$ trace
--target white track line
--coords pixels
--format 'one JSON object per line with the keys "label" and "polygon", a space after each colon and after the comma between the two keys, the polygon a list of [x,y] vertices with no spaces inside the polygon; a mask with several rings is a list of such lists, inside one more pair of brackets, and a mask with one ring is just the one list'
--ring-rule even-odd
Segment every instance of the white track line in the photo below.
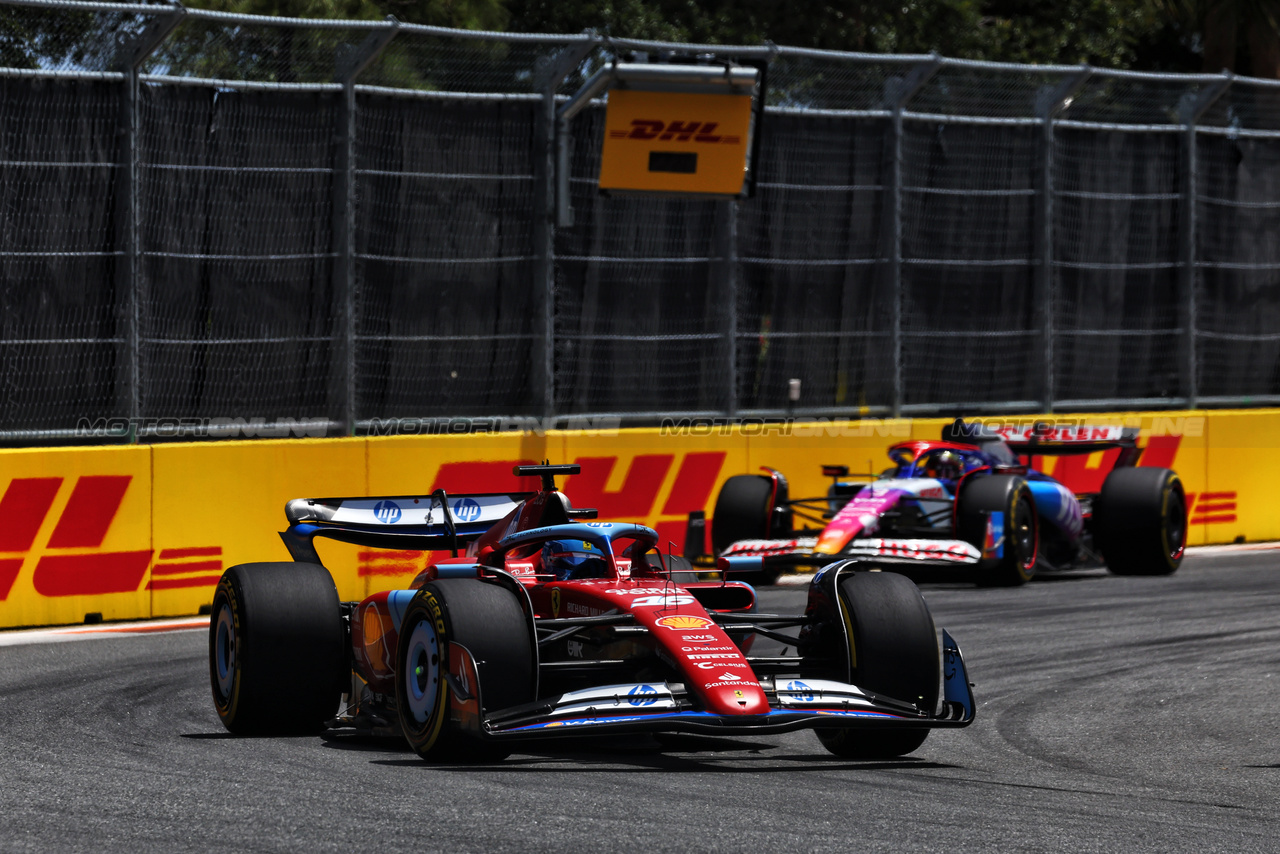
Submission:
{"label": "white track line", "polygon": [[0,631],[0,646],[10,646],[65,642],[92,639],[113,636],[132,636],[162,632],[207,629],[210,618],[205,616],[187,618],[119,623],[107,623],[87,626],[81,625],[47,629],[34,629],[10,631]]}
{"label": "white track line", "polygon": [[1189,547],[1186,552],[1191,555],[1203,556],[1262,551],[1280,550],[1280,541],[1272,542],[1245,543]]}
{"label": "white track line", "polygon": [[[1215,545],[1192,547],[1188,547],[1186,551],[1188,556],[1202,556],[1206,557],[1239,553],[1280,550],[1280,541],[1267,542]],[[786,574],[779,576],[775,583],[778,586],[803,586],[809,584],[813,577],[814,573],[801,573],[799,574]]]}

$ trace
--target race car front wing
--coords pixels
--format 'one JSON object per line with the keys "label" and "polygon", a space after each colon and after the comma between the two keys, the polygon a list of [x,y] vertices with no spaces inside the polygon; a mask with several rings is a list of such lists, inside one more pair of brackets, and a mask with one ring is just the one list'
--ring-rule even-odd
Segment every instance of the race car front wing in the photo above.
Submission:
{"label": "race car front wing", "polygon": [[922,710],[911,704],[869,692],[854,685],[819,679],[761,679],[770,701],[770,712],[762,715],[720,715],[694,708],[682,686],[668,683],[623,683],[571,692],[513,708],[484,713],[474,659],[464,647],[450,643],[451,671],[449,679],[453,719],[462,729],[481,739],[522,739],[565,736],[568,731],[598,733],[635,732],[679,732],[709,734],[749,733],[772,734],[808,728],[956,728],[968,726],[974,719],[975,703],[963,658],[956,642],[943,630],[943,696],[939,709]]}

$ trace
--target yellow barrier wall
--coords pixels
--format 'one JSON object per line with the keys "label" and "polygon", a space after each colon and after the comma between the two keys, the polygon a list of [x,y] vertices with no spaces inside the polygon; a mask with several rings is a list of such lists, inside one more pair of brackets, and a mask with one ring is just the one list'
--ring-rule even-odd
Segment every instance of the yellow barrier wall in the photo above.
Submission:
{"label": "yellow barrier wall", "polygon": [[[536,489],[536,480],[511,475],[512,465],[543,460],[581,463],[584,471],[561,482],[576,507],[597,507],[604,520],[642,521],[656,528],[678,551],[683,545],[686,513],[697,508],[711,514],[717,492],[727,477],[772,466],[788,476],[793,497],[826,494],[821,464],[844,464],[856,475],[887,467],[886,447],[899,441],[938,437],[945,418],[636,430],[254,441],[98,448],[0,450],[0,627],[80,623],[91,613],[109,620],[192,614],[209,601],[219,573],[234,563],[290,559],[277,534],[286,526],[282,506],[293,497],[424,494],[441,487],[453,492]],[[1280,438],[1280,409],[1173,413],[1101,414],[1071,418],[1082,423],[1140,426],[1145,463],[1178,470],[1191,500],[1191,545],[1280,538],[1280,515],[1272,511],[1269,493],[1280,479],[1280,463],[1273,447]],[[345,599],[403,585],[427,562],[427,554],[357,548],[322,540],[318,548]],[[1096,491],[1112,461],[1103,455],[1038,459],[1036,465],[1078,491]]]}

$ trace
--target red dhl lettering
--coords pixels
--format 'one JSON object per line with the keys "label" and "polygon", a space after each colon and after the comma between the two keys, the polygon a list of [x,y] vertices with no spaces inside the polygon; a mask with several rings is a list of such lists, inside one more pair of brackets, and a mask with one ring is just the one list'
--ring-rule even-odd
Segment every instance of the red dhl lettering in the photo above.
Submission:
{"label": "red dhl lettering", "polygon": [[0,539],[0,551],[11,554],[0,559],[0,602],[7,599],[24,563],[34,556],[37,562],[31,579],[32,588],[42,597],[59,597],[136,592],[151,568],[150,590],[215,586],[222,571],[221,546],[163,549],[152,567],[152,549],[82,553],[84,549],[98,549],[107,536],[132,481],[132,475],[87,475],[79,477],[44,547],[34,552],[37,536],[65,479],[57,477],[11,479],[0,502],[0,519],[5,520]]}
{"label": "red dhl lettering", "polygon": [[1237,492],[1219,492],[1189,493],[1187,497],[1190,524],[1214,524],[1233,523],[1237,521]]}
{"label": "red dhl lettering", "polygon": [[[1080,455],[1056,457],[1032,456],[1031,467],[1047,473],[1075,494],[1088,494],[1100,492],[1106,477],[1112,469],[1121,452],[1117,447],[1103,452],[1099,463],[1095,466],[1088,465],[1092,455]],[[1139,460],[1140,466],[1176,469],[1174,462],[1181,440],[1179,436],[1151,436]]]}
{"label": "red dhl lettering", "polygon": [[630,130],[622,129],[614,129],[609,132],[610,137],[616,139],[651,140],[685,142],[691,141],[704,144],[740,144],[740,137],[736,135],[724,135],[713,133],[718,127],[719,122],[706,122],[699,120],[673,120],[669,122],[655,119],[632,119]]}
{"label": "red dhl lettering", "polygon": [[[724,451],[687,452],[680,461],[666,499],[658,506],[658,500],[676,462],[676,454],[638,454],[630,460],[621,487],[616,490],[608,490],[608,483],[619,461],[619,456],[576,457],[571,461],[581,466],[581,473],[564,478],[561,488],[575,506],[597,508],[600,520],[631,521],[658,518],[653,525],[659,534],[665,552],[667,543],[673,543],[676,553],[683,549],[688,511],[706,509],[727,455]],[[535,463],[527,458],[514,460],[446,463],[440,466],[430,489],[444,488],[451,493],[510,491],[536,491],[539,487],[538,478],[518,478],[511,473],[514,466]]]}

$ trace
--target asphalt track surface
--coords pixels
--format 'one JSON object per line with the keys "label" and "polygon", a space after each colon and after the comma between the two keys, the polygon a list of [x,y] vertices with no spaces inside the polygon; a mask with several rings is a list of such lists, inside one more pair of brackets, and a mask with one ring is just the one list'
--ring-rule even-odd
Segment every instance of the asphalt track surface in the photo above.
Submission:
{"label": "asphalt track surface", "polygon": [[[964,649],[980,708],[969,729],[935,732],[914,756],[892,762],[854,762],[830,757],[809,732],[734,740],[683,737],[625,745],[578,742],[484,767],[429,766],[397,743],[323,741],[319,738],[234,738],[223,732],[209,700],[205,630],[0,648],[0,851],[673,851],[1190,851],[1275,852],[1280,844],[1280,551],[1191,557],[1171,579],[1126,579],[1089,571],[1006,591],[922,584],[938,625],[949,629]],[[800,608],[804,588],[775,588],[762,593],[764,611]]]}

